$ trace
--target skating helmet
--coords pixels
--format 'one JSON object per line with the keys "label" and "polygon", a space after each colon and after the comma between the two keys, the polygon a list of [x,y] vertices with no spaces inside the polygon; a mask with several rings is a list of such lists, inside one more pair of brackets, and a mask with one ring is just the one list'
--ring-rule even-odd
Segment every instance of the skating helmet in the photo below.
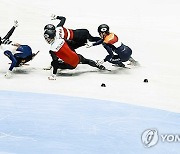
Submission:
{"label": "skating helmet", "polygon": [[106,32],[104,33],[109,33],[109,26],[106,24],[101,24],[98,28],[98,33],[101,33]]}
{"label": "skating helmet", "polygon": [[48,24],[44,27],[44,31],[47,30],[55,30],[55,26],[52,24]]}
{"label": "skating helmet", "polygon": [[56,35],[56,30],[45,30],[44,35],[44,37],[47,42],[47,43],[51,44],[54,40]]}

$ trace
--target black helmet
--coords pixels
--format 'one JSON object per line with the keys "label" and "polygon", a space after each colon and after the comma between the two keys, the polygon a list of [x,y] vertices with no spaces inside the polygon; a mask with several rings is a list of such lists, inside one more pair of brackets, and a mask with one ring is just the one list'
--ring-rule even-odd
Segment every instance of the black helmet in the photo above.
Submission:
{"label": "black helmet", "polygon": [[55,26],[52,24],[48,24],[44,27],[44,31],[47,30],[55,30]]}
{"label": "black helmet", "polygon": [[101,24],[98,28],[98,33],[101,33],[106,32],[104,33],[109,33],[109,26],[106,24]]}
{"label": "black helmet", "polygon": [[45,40],[50,44],[51,42],[52,44],[52,42],[55,38],[56,34],[56,30],[47,30],[49,29],[45,30],[44,35]]}

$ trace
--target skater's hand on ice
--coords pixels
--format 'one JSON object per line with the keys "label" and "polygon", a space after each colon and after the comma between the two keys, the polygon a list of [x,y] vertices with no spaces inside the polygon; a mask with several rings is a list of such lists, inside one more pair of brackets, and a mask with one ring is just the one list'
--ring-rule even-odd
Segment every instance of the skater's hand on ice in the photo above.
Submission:
{"label": "skater's hand on ice", "polygon": [[51,20],[56,20],[57,18],[58,17],[54,14],[51,15]]}
{"label": "skater's hand on ice", "polygon": [[18,21],[16,19],[14,22],[14,27],[18,27]]}
{"label": "skater's hand on ice", "polygon": [[11,78],[12,76],[12,71],[8,70],[5,75],[5,78]]}
{"label": "skater's hand on ice", "polygon": [[85,47],[86,45],[86,48],[89,48],[93,46],[93,43],[89,43],[91,42],[87,43],[86,43]]}
{"label": "skater's hand on ice", "polygon": [[50,80],[56,80],[56,76],[57,75],[53,74],[47,78]]}

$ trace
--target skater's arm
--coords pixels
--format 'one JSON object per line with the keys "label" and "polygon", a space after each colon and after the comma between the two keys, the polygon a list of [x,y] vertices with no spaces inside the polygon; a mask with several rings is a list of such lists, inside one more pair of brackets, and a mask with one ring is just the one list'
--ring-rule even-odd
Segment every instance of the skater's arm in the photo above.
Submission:
{"label": "skater's arm", "polygon": [[94,46],[99,45],[103,43],[103,39],[100,39],[100,40],[92,44],[92,46]]}
{"label": "skater's arm", "polygon": [[60,20],[60,22],[57,26],[57,27],[61,27],[65,24],[66,18],[62,16],[58,16],[55,18]]}
{"label": "skater's arm", "polygon": [[6,40],[10,38],[14,31],[17,26],[18,28],[18,21],[16,19],[14,22],[14,25],[9,31],[3,39],[4,40]]}
{"label": "skater's arm", "polygon": [[6,40],[10,38],[14,31],[16,27],[13,26],[3,39],[4,40]]}

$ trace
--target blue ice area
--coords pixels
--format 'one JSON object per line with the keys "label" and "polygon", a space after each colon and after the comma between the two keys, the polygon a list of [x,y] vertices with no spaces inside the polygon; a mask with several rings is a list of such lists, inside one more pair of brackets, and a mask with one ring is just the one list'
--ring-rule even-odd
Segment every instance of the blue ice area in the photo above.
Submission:
{"label": "blue ice area", "polygon": [[0,154],[9,154],[13,153],[20,154],[95,154],[180,154],[180,142],[165,142],[159,141],[155,146],[148,148],[142,144],[141,137],[143,132],[148,129],[157,129],[160,134],[180,134],[180,114],[156,109],[137,106],[124,103],[107,101],[100,100],[49,94],[43,94],[7,91],[0,91]]}

